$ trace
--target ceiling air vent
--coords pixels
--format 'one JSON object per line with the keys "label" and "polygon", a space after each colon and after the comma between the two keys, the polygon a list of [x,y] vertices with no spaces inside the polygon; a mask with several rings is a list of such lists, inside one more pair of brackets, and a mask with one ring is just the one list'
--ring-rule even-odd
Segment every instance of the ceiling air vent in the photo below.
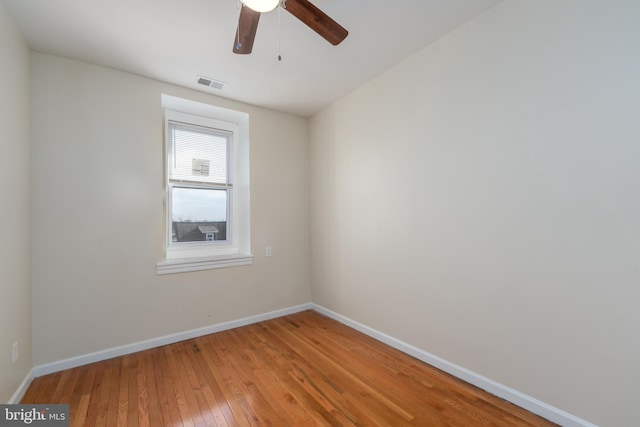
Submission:
{"label": "ceiling air vent", "polygon": [[206,77],[201,76],[197,76],[197,83],[203,85],[219,90],[223,89],[223,87],[227,84],[224,82],[216,80]]}

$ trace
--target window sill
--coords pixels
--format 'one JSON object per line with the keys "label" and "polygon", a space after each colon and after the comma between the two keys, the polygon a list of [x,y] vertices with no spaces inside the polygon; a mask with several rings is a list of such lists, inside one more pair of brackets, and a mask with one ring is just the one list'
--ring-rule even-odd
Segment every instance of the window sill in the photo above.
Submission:
{"label": "window sill", "polygon": [[230,254],[232,255],[192,258],[185,258],[167,259],[157,264],[157,275],[180,273],[230,267],[253,265],[253,255],[249,254]]}

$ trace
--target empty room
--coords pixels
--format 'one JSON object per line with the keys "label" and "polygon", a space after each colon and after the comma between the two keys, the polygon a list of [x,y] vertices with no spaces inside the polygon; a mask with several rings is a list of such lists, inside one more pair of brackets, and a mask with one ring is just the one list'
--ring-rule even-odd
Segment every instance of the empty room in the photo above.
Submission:
{"label": "empty room", "polygon": [[95,0],[0,0],[0,201],[0,423],[26,416],[28,408],[59,404],[67,425],[304,426],[310,425],[519,426],[545,425],[623,427],[637,425],[640,341],[640,3],[634,0],[285,0]]}

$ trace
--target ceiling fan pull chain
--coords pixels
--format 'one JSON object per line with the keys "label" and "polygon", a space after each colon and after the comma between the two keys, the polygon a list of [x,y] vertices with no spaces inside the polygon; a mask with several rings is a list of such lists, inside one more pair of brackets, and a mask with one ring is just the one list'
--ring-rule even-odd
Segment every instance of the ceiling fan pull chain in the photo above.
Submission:
{"label": "ceiling fan pull chain", "polygon": [[[278,61],[282,61],[281,52],[281,34],[280,17],[281,15],[280,8],[278,8],[277,13],[277,26],[278,46]],[[284,6],[284,1],[282,3]]]}
{"label": "ceiling fan pull chain", "polygon": [[237,36],[236,39],[235,49],[238,50],[241,48],[240,37],[240,16],[242,5],[242,4],[241,0],[238,0],[237,4],[238,22]]}

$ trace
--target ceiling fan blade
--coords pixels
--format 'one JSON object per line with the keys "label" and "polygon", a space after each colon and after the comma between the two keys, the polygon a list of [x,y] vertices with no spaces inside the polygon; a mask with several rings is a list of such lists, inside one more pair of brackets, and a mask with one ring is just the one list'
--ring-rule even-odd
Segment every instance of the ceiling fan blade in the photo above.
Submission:
{"label": "ceiling fan blade", "polygon": [[314,5],[307,0],[287,0],[284,4],[284,8],[333,45],[337,45],[343,41],[348,35],[348,31]]}
{"label": "ceiling fan blade", "polygon": [[242,5],[240,13],[236,35],[234,41],[233,52],[237,54],[248,54],[252,52],[254,42],[261,13],[253,10],[246,6]]}

